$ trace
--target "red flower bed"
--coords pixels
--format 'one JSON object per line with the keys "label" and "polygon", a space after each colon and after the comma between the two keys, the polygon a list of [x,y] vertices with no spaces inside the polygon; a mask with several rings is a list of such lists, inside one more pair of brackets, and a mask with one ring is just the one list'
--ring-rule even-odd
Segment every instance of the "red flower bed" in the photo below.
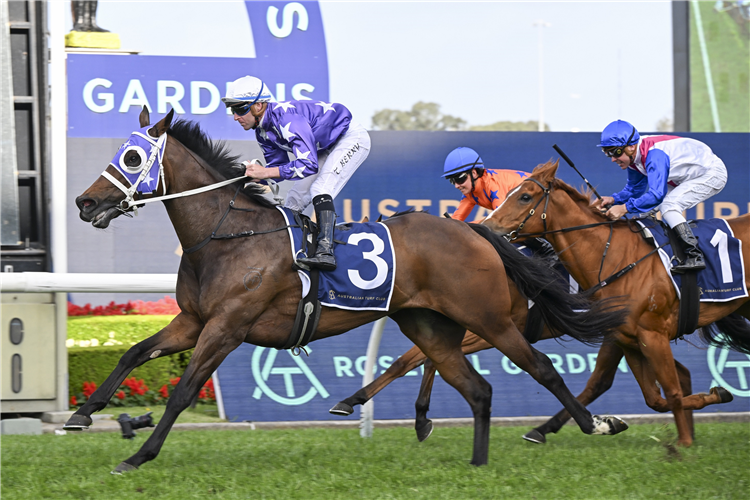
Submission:
{"label": "red flower bed", "polygon": [[164,298],[157,301],[141,301],[143,300],[129,301],[124,304],[117,304],[113,301],[106,306],[100,306],[92,307],[90,303],[83,306],[79,306],[69,302],[68,305],[68,316],[104,316],[134,314],[137,315],[177,315],[180,311],[175,299],[166,295]]}
{"label": "red flower bed", "polygon": [[[149,389],[144,380],[131,377],[124,380],[110,401],[108,406],[124,407],[133,406],[146,406],[158,404],[165,404],[180,380],[179,376],[170,379],[169,384],[165,384],[156,392]],[[83,392],[70,396],[70,406],[79,406],[86,402],[96,389],[96,382],[83,382]],[[215,403],[215,396],[213,380],[209,379],[200,390],[197,400],[202,403]]]}

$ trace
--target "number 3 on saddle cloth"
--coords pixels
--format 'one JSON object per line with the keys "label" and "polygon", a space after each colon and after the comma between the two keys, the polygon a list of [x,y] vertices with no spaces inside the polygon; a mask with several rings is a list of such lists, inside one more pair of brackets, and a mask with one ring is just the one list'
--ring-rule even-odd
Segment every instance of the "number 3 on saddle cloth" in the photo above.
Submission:
{"label": "number 3 on saddle cloth", "polygon": [[[321,271],[319,276],[318,299],[325,306],[351,310],[388,310],[393,291],[393,280],[396,263],[391,236],[387,227],[381,223],[347,223],[336,226],[334,234],[334,251],[338,267],[333,271]],[[298,227],[288,227],[291,242],[290,250],[294,256],[302,246],[302,230]],[[306,296],[310,288],[310,272],[299,270],[299,274],[303,284],[302,297]],[[294,213],[287,208],[277,207],[285,217],[288,226],[296,226]]]}
{"label": "number 3 on saddle cloth", "polygon": [[[697,272],[697,283],[701,302],[724,302],[748,296],[746,285],[744,264],[741,255],[741,242],[735,238],[732,229],[724,219],[709,219],[689,222],[698,241],[699,248],[704,255],[707,269]],[[681,292],[682,276],[670,274],[671,262],[674,254],[668,238],[668,228],[660,222],[651,220],[637,221],[644,229],[644,237],[659,246],[664,245],[658,252],[668,274],[671,278],[679,298]]]}

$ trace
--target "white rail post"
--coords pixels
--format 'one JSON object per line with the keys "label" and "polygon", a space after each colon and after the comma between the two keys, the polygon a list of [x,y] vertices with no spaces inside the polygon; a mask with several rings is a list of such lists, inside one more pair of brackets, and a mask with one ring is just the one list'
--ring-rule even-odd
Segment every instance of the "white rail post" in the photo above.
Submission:
{"label": "white rail post", "polygon": [[[363,379],[363,387],[373,382],[379,347],[387,317],[383,317],[375,322],[372,329],[369,341]],[[374,401],[372,399],[362,406],[360,420],[360,436],[364,438],[372,437],[373,429]]]}

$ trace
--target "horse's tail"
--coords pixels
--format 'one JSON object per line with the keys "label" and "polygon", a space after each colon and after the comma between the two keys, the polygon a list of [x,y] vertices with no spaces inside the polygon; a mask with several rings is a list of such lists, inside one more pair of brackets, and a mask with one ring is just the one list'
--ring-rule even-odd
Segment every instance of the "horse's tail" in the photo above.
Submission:
{"label": "horse's tail", "polygon": [[569,287],[556,278],[549,258],[527,257],[521,253],[503,237],[491,231],[488,227],[477,224],[468,224],[472,229],[492,244],[500,256],[510,279],[515,283],[522,295],[531,300],[539,307],[544,321],[550,330],[559,335],[568,335],[584,343],[591,345],[600,344],[616,329],[624,323],[629,311],[616,303],[617,297],[595,301],[578,294],[570,294]]}
{"label": "horse's tail", "polygon": [[722,348],[726,348],[750,355],[750,322],[744,317],[739,314],[734,313],[700,329],[701,338],[708,343]]}

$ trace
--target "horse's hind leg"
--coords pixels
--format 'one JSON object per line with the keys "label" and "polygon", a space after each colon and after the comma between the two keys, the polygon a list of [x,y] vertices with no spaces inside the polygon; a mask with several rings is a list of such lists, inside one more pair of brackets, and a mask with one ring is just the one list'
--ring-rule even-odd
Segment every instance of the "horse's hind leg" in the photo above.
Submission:
{"label": "horse's hind leg", "polygon": [[229,334],[230,328],[227,324],[223,324],[218,320],[211,320],[200,333],[198,341],[188,366],[167,403],[166,409],[156,428],[141,447],[138,452],[119,464],[112,473],[117,474],[133,470],[146,462],[156,458],[172,426],[181,412],[187,408],[213,373],[229,353],[238,347],[244,339],[244,333]]}
{"label": "horse's hind leg", "polygon": [[184,351],[195,346],[202,327],[193,317],[181,312],[164,328],[152,336],[131,347],[121,358],[113,371],[88,399],[68,420],[63,428],[67,430],[79,430],[90,427],[92,421],[89,415],[106,407],[112,397],[123,381],[133,369],[152,359],[163,356]]}
{"label": "horse's hind leg", "polygon": [[433,362],[444,380],[459,391],[471,408],[474,418],[474,438],[471,465],[483,465],[487,463],[489,446],[490,417],[492,393],[491,385],[478,374],[466,359],[460,347],[465,331],[461,326],[441,314],[425,309],[409,309],[399,311],[391,316],[398,324],[404,334],[417,345]]}
{"label": "horse's hind leg", "polygon": [[367,402],[388,385],[395,380],[403,376],[423,363],[426,357],[418,347],[414,346],[400,357],[381,375],[366,386],[358,390],[356,393],[336,404],[329,412],[336,415],[350,415],[353,411],[354,406],[363,404]]}
{"label": "horse's hind leg", "polygon": [[532,347],[512,323],[506,327],[501,336],[496,337],[496,343],[493,344],[505,354],[514,364],[528,373],[538,382],[550,391],[563,405],[585,434],[614,435],[627,429],[627,424],[618,418],[610,416],[606,417],[593,416],[572,394],[564,382],[562,378],[554,368],[549,358]]}
{"label": "horse's hind leg", "polygon": [[[607,343],[602,345],[597,356],[595,368],[587,383],[586,387],[576,398],[583,406],[587,406],[608,390],[612,385],[619,363],[623,356],[622,350],[615,343]],[[571,417],[570,413],[564,408],[545,423],[525,434],[523,438],[529,441],[542,444],[546,442],[545,436],[550,433],[557,433]]]}

